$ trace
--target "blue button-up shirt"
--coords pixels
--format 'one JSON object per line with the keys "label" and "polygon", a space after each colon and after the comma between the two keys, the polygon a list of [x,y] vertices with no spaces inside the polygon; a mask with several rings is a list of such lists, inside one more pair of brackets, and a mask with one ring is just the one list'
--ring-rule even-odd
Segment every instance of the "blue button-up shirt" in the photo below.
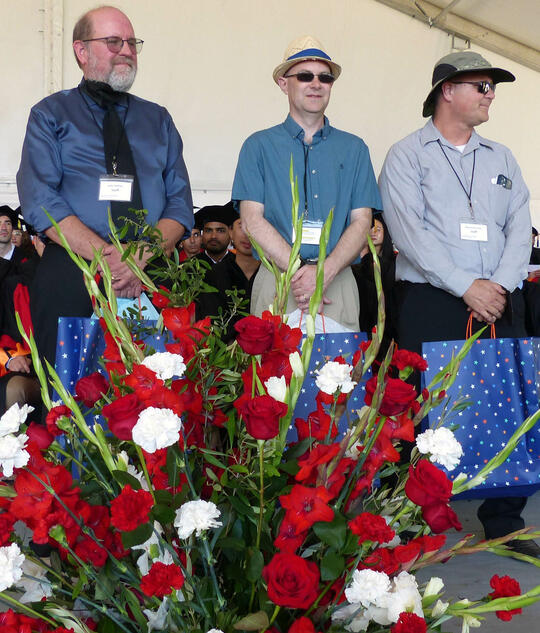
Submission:
{"label": "blue button-up shirt", "polygon": [[[305,220],[325,222],[330,210],[334,208],[334,217],[327,250],[327,254],[332,251],[350,222],[350,210],[363,207],[381,209],[382,205],[367,146],[359,137],[333,128],[325,117],[323,127],[314,135],[311,144],[304,143],[304,131],[289,115],[283,123],[266,130],[255,133],[246,140],[241,150],[235,176],[232,193],[233,200],[250,200],[264,204],[264,216],[288,243],[292,245],[292,197],[289,174],[291,155],[293,160],[294,176],[298,179],[299,201],[299,214],[303,213],[306,207]],[[317,258],[319,249],[317,245],[302,244],[301,256],[307,258]]]}
{"label": "blue button-up shirt", "polygon": [[[40,233],[52,226],[43,208],[58,222],[68,216],[75,215],[88,227],[106,240],[109,233],[108,218],[109,201],[98,201],[100,176],[106,173],[102,129],[105,111],[79,89],[75,88],[59,92],[44,99],[31,109],[17,178],[18,192],[24,217]],[[144,208],[148,210],[147,223],[154,225],[162,218],[172,219],[182,224],[189,232],[193,225],[193,210],[189,179],[182,155],[182,141],[167,110],[156,104],[130,95],[125,103],[116,105],[121,122],[125,120],[125,128],[135,163]]]}
{"label": "blue button-up shirt", "polygon": [[[386,222],[399,253],[396,264],[396,278],[417,283],[428,283],[459,297],[463,296],[475,279],[489,279],[512,292],[526,276],[531,246],[531,225],[529,209],[529,194],[516,161],[509,148],[482,137],[474,131],[462,152],[445,139],[430,119],[425,126],[395,144],[388,153],[379,180],[384,206]],[[487,241],[461,240],[460,223],[472,221],[487,225]],[[467,194],[471,191],[470,206]]]}

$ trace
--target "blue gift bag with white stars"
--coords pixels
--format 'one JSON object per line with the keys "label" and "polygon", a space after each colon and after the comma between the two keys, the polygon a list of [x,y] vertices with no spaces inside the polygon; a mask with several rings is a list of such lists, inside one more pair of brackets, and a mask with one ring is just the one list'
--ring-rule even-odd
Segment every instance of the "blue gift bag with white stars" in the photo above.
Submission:
{"label": "blue gift bag with white stars", "polygon": [[[77,381],[81,378],[97,371],[106,376],[106,372],[98,362],[105,348],[104,335],[98,319],[93,317],[88,318],[78,317],[59,317],[58,322],[58,330],[55,369],[63,385],[67,391],[73,394]],[[161,334],[143,337],[144,342],[160,352],[165,351],[165,341]],[[152,321],[144,322],[150,326],[156,323]]]}
{"label": "blue gift bag with white stars", "polygon": [[[316,371],[329,361],[333,361],[338,356],[343,356],[348,364],[352,364],[353,355],[358,349],[361,342],[367,340],[365,332],[352,332],[342,333],[332,333],[316,334],[314,341],[308,372],[303,383],[301,392],[297,401],[293,417],[293,423],[289,429],[287,440],[292,443],[298,438],[294,421],[297,417],[306,419],[309,414],[316,410],[316,397],[319,390],[315,383],[317,375]],[[356,411],[364,406],[365,383],[371,376],[369,370],[361,383],[355,386],[348,401],[347,409],[337,424],[340,438],[347,431],[349,421],[356,418]]]}
{"label": "blue gift bag with white stars", "polygon": [[[451,403],[462,397],[471,402],[469,407],[454,414],[444,423],[460,425],[454,432],[464,451],[459,465],[447,475],[452,479],[462,472],[473,476],[502,448],[524,420],[539,409],[540,338],[527,339],[478,339],[472,346],[471,350],[461,364],[455,382],[447,392]],[[482,498],[500,496],[529,496],[540,488],[540,424],[536,426],[526,434],[504,463],[490,475],[484,483],[459,497],[463,498]],[[461,348],[464,341],[423,343],[423,355],[428,363],[428,369],[423,377],[426,386]],[[441,414],[442,406],[431,411],[426,427],[436,427]]]}

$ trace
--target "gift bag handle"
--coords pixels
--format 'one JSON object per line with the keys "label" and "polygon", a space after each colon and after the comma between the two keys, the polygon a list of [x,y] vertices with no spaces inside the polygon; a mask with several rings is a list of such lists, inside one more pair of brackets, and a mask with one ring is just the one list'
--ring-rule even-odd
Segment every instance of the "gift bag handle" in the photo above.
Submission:
{"label": "gift bag handle", "polygon": [[[323,333],[326,334],[325,323],[324,314],[321,313],[322,324],[323,328]],[[301,313],[298,327],[301,328],[302,320],[304,312],[305,311],[301,311]]]}
{"label": "gift bag handle", "polygon": [[[467,324],[465,338],[468,339],[472,336],[472,325],[473,315],[474,314],[470,313]],[[493,322],[490,326],[490,336],[491,340],[496,338],[496,334],[495,325]]]}

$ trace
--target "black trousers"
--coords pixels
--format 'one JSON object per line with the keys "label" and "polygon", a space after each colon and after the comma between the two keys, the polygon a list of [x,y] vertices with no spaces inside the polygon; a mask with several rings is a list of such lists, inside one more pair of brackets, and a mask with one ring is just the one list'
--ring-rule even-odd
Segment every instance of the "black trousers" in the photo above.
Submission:
{"label": "black trousers", "polygon": [[[422,354],[422,341],[464,340],[469,313],[463,300],[431,285],[399,281],[396,286],[397,324],[397,343],[402,348]],[[478,517],[484,528],[486,538],[495,538],[525,527],[521,513],[526,504],[527,497],[498,497],[484,500],[478,511]],[[516,290],[507,296],[507,308],[504,314],[495,324],[497,337],[521,338],[526,336],[524,320],[525,308],[522,290]],[[473,333],[484,326],[473,318]],[[489,327],[481,336],[484,338],[490,337]]]}
{"label": "black trousers", "polygon": [[87,317],[92,315],[92,304],[83,279],[83,274],[69,256],[63,247],[50,242],[45,248],[30,289],[30,306],[35,335],[36,343],[40,356],[46,359],[54,368],[58,325],[58,318],[62,316]]}

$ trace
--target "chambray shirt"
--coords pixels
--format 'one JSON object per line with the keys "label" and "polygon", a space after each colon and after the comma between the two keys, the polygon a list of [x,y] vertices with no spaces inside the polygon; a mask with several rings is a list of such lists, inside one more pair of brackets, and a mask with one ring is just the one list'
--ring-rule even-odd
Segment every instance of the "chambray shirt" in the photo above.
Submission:
{"label": "chambray shirt", "polygon": [[[88,227],[105,239],[109,236],[108,215],[109,201],[99,201],[99,177],[106,173],[102,129],[105,111],[79,89],[75,88],[56,93],[44,99],[31,109],[17,178],[18,192],[24,217],[39,232],[44,232],[51,224],[43,208],[58,222],[68,216],[75,215]],[[116,105],[121,122],[125,120],[125,131],[128,137],[137,171],[143,206],[148,210],[147,223],[154,225],[162,218],[170,218],[182,224],[189,232],[193,225],[193,209],[189,179],[182,155],[182,141],[167,110],[156,104],[129,94],[125,104]]]}
{"label": "chambray shirt", "polygon": [[[396,279],[419,283],[428,283],[459,297],[465,293],[475,279],[489,279],[512,292],[526,278],[531,246],[531,225],[529,209],[529,194],[516,161],[509,149],[502,145],[484,138],[473,132],[462,153],[443,137],[430,119],[425,126],[394,145],[387,155],[379,180],[387,224],[394,243],[399,251],[396,263]],[[475,222],[487,225],[487,241],[468,241],[460,238],[460,222],[472,220],[468,197],[448,161],[454,168],[466,191],[470,190],[474,164],[471,202]],[[511,180],[511,189],[497,183],[500,175]]]}
{"label": "chambray shirt", "polygon": [[[304,220],[325,222],[331,208],[335,210],[326,254],[332,251],[350,222],[350,210],[364,207],[381,209],[381,201],[367,146],[359,137],[333,128],[325,117],[323,127],[314,136],[310,144],[304,143],[304,130],[289,116],[282,124],[255,133],[246,140],[241,150],[232,189],[232,198],[237,201],[250,200],[264,204],[264,216],[288,243],[292,245],[292,197],[289,173],[292,155],[294,176],[298,179],[299,214],[304,213],[307,192],[307,211]],[[307,258],[318,258],[319,245],[302,244],[300,252],[301,256]]]}

